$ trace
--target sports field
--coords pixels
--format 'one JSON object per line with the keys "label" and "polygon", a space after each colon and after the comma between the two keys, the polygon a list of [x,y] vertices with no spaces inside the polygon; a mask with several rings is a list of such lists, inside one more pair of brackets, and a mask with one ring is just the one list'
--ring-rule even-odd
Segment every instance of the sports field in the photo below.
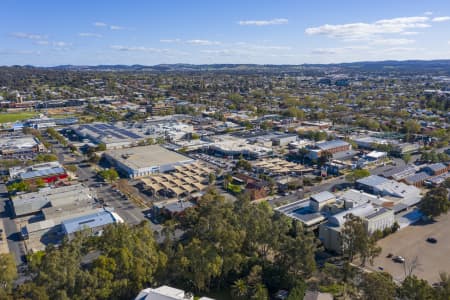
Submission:
{"label": "sports field", "polygon": [[14,122],[34,117],[36,114],[32,112],[19,112],[17,113],[0,113],[0,123]]}

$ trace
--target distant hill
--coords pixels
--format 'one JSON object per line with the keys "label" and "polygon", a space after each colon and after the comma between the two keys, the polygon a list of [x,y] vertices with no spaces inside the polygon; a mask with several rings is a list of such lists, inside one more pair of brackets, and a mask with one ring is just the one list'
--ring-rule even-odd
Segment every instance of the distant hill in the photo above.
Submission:
{"label": "distant hill", "polygon": [[[298,73],[308,71],[315,72],[313,71],[326,72],[330,70],[353,72],[351,71],[366,72],[380,72],[421,73],[431,72],[436,73],[450,74],[450,60],[408,60],[406,61],[375,61],[329,64],[313,64],[291,65],[269,65],[247,64],[201,64],[197,65],[193,64],[162,64],[150,66],[142,65],[99,65],[95,66],[73,65],[62,65],[44,68],[44,69],[59,70],[88,71],[136,72],[196,72],[200,71],[221,72],[258,73]],[[39,67],[27,66],[14,66],[22,68],[35,68],[39,69]]]}

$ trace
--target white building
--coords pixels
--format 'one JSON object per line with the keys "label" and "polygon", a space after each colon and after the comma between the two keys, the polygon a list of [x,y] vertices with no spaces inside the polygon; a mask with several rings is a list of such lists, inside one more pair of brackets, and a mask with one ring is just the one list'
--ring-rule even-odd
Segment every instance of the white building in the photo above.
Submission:
{"label": "white building", "polygon": [[358,188],[370,193],[381,196],[388,201],[390,201],[392,205],[395,212],[398,212],[416,204],[422,199],[421,192],[417,187],[393,180],[390,180],[380,176],[376,175],[372,175],[367,177],[357,180],[356,185]]}
{"label": "white building", "polygon": [[362,219],[365,225],[367,233],[370,234],[377,230],[383,230],[390,227],[395,223],[394,212],[383,207],[376,206],[371,203],[365,203],[332,216],[329,218],[327,223],[320,225],[319,230],[319,238],[322,242],[327,250],[333,251],[338,253],[342,253],[342,242],[341,231],[346,221],[346,216],[351,214]]}
{"label": "white building", "polygon": [[114,165],[119,172],[130,178],[136,178],[150,175],[154,173],[161,173],[174,170],[176,165],[192,164],[195,160],[188,157],[166,149],[158,145],[151,145],[149,146],[144,146],[125,149],[108,150],[103,153],[104,157]]}
{"label": "white building", "polygon": [[[141,291],[135,299],[136,300],[193,300],[194,298],[193,294],[182,290],[164,285],[160,287],[156,288],[148,288]],[[202,297],[198,300],[214,300],[213,298]]]}
{"label": "white building", "polygon": [[336,199],[335,195],[327,191],[326,191],[315,194],[310,197],[310,207],[316,212],[318,212],[322,210],[325,206],[332,204],[336,202]]}

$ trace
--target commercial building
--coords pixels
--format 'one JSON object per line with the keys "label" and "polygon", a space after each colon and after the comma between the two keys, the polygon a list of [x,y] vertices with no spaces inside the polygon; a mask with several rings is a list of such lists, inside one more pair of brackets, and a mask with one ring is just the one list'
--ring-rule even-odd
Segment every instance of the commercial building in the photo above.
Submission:
{"label": "commercial building", "polygon": [[53,127],[57,126],[56,125],[55,119],[43,117],[43,118],[28,119],[25,123],[25,126],[37,129],[43,129]]}
{"label": "commercial building", "polygon": [[156,173],[162,173],[174,170],[176,166],[179,166],[193,163],[195,161],[188,157],[166,149],[158,145],[152,145],[148,146],[143,146],[124,149],[108,150],[103,153],[103,156],[114,165],[117,170],[125,176],[129,178],[136,178],[150,175]]}
{"label": "commercial building", "polygon": [[425,172],[419,172],[402,179],[402,181],[409,185],[412,185],[416,187],[422,187],[426,180],[430,178],[431,176]]}
{"label": "commercial building", "polygon": [[32,214],[42,211],[43,208],[60,207],[73,203],[85,204],[88,202],[94,200],[92,194],[89,188],[81,184],[76,184],[74,185],[65,186],[54,188],[42,188],[37,192],[22,194],[10,198],[13,205],[15,214],[17,216]]}
{"label": "commercial building", "polygon": [[416,204],[422,199],[421,192],[417,187],[385,178],[377,175],[372,175],[367,177],[357,180],[356,185],[358,189],[361,189],[371,194],[378,195],[389,201],[392,208],[396,213],[407,208]]}
{"label": "commercial building", "polygon": [[153,289],[149,288],[142,290],[134,300],[194,300],[193,294],[185,292],[185,291],[171,287],[167,286],[163,286]]}
{"label": "commercial building", "polygon": [[[50,243],[55,244],[59,243],[64,233],[74,234],[76,227],[73,220],[78,220],[80,224],[86,221],[86,226],[93,229],[94,234],[99,227],[98,224],[109,224],[105,210],[112,214],[112,211],[106,209],[96,202],[95,195],[90,189],[82,184],[69,185],[55,188],[46,188],[42,189],[38,192],[20,195],[12,199],[16,215],[32,214],[36,215],[29,219],[29,223],[22,218],[19,219],[22,237],[25,241],[28,251],[37,251],[42,250]],[[62,222],[70,221],[71,227],[67,227],[67,232],[63,230]],[[114,218],[120,222],[121,218],[113,214]]]}
{"label": "commercial building", "polygon": [[104,227],[111,224],[122,223],[124,222],[122,218],[118,215],[112,211],[107,210],[103,210],[103,211],[90,214],[79,217],[73,218],[66,220],[61,223],[62,228],[62,232],[69,237],[69,239],[73,238],[74,234],[82,230],[89,230],[92,234],[97,235],[101,235],[101,232]]}
{"label": "commercial building", "polygon": [[[135,299],[136,300],[193,300],[194,298],[193,294],[179,289],[164,285],[160,287],[156,288],[148,288],[141,291]],[[201,297],[197,300],[214,300],[214,299],[206,297]]]}
{"label": "commercial building", "polygon": [[310,148],[308,149],[309,151],[308,155],[310,159],[318,159],[325,152],[327,152],[333,154],[333,155],[337,153],[344,152],[351,150],[351,144],[341,140],[334,140],[332,141],[328,141],[316,144],[315,147]]}
{"label": "commercial building", "polygon": [[279,135],[272,138],[273,145],[276,146],[285,146],[298,140],[298,135],[294,134],[282,134],[284,135]]}
{"label": "commercial building", "polygon": [[117,149],[137,145],[140,140],[144,140],[144,136],[139,135],[131,131],[125,129],[118,126],[113,125],[104,123],[93,123],[91,124],[84,124],[77,126],[73,126],[72,129],[77,135],[84,139],[88,139],[92,142],[96,144],[105,144],[106,149]]}
{"label": "commercial building", "polygon": [[438,163],[433,163],[435,164],[431,164],[422,169],[422,171],[423,171],[430,175],[435,176],[440,175],[446,173],[450,170],[450,164]]}
{"label": "commercial building", "polygon": [[384,171],[381,175],[386,178],[393,179],[399,181],[405,178],[415,174],[417,170],[416,169],[413,165],[405,165],[407,166],[393,167]]}
{"label": "commercial building", "polygon": [[210,144],[205,146],[204,148],[209,151],[216,155],[228,157],[237,157],[242,156],[253,159],[263,157],[270,156],[273,152],[270,147],[261,146],[254,144],[249,143],[247,139],[230,135],[222,135],[220,136],[214,136],[209,138]]}
{"label": "commercial building", "polygon": [[107,149],[117,149],[139,145],[140,142],[150,139],[164,138],[165,140],[174,141],[178,140],[189,134],[194,132],[193,126],[188,124],[183,123],[173,116],[165,118],[164,117],[148,120],[144,122],[132,123],[124,123],[120,122],[113,124],[95,122],[95,123],[72,126],[71,129],[82,139],[86,139],[95,144],[105,144]]}
{"label": "commercial building", "polygon": [[359,217],[363,220],[367,233],[371,234],[377,230],[383,230],[392,227],[395,221],[394,214],[392,210],[376,206],[371,203],[365,203],[332,216],[329,218],[327,223],[320,225],[319,230],[319,238],[322,242],[327,250],[336,252],[337,253],[342,253],[343,242],[342,239],[341,231],[346,221],[346,217],[350,214],[354,216]]}
{"label": "commercial building", "polygon": [[9,169],[10,179],[18,179],[26,181],[34,181],[41,178],[44,182],[49,183],[57,181],[62,181],[67,180],[68,176],[65,170],[59,162],[55,161],[56,162],[50,162],[39,164],[34,165],[22,168],[23,167],[14,167]]}
{"label": "commercial building", "polygon": [[292,162],[287,161],[283,159],[277,158],[265,158],[258,160],[251,163],[256,172],[261,173],[281,175],[283,174],[296,173],[300,174],[306,172],[313,170],[305,167],[303,165]]}
{"label": "commercial building", "polygon": [[45,148],[41,142],[38,139],[31,135],[18,135],[14,135],[4,136],[0,137],[0,154],[1,158],[5,159],[9,158],[32,159],[37,153],[44,152]]}
{"label": "commercial building", "polygon": [[360,148],[373,150],[375,148],[380,145],[387,145],[391,143],[388,140],[380,138],[369,136],[363,136],[365,137],[361,137],[353,138],[353,140],[357,145]]}
{"label": "commercial building", "polygon": [[328,191],[324,191],[317,194],[312,195],[310,198],[310,207],[316,212],[320,212],[326,206],[332,204],[336,202],[336,196]]}

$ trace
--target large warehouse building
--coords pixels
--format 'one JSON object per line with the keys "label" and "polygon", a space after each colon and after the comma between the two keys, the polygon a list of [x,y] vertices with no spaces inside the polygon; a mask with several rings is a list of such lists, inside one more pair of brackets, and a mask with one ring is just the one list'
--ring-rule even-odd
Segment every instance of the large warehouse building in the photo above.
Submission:
{"label": "large warehouse building", "polygon": [[185,156],[169,150],[157,145],[152,145],[148,146],[136,147],[126,149],[109,150],[104,152],[104,157],[122,174],[130,178],[136,178],[149,175],[155,173],[171,171],[175,169],[175,166],[183,165],[193,163],[195,160]]}

